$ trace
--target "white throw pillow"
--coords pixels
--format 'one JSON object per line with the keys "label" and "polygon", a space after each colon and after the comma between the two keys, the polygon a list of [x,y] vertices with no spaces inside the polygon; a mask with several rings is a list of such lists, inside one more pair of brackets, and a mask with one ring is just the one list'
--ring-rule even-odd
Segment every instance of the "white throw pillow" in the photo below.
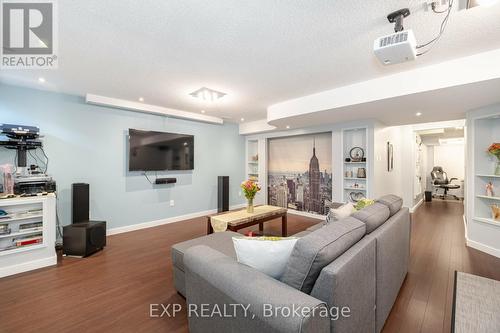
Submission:
{"label": "white throw pillow", "polygon": [[350,216],[350,215],[356,211],[354,205],[354,204],[349,202],[335,209],[331,208],[326,220],[326,223],[331,223],[329,222],[337,221]]}
{"label": "white throw pillow", "polygon": [[284,272],[289,258],[298,238],[292,237],[280,238],[282,237],[233,237],[233,242],[238,262],[254,268],[278,280]]}

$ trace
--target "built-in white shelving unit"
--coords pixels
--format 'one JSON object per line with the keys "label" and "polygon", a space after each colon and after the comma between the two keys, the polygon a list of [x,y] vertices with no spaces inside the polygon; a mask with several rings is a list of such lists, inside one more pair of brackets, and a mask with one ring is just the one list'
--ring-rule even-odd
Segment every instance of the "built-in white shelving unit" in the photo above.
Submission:
{"label": "built-in white shelving unit", "polygon": [[56,200],[54,194],[46,196],[25,198],[4,199],[0,200],[0,209],[8,213],[0,219],[1,232],[0,235],[0,277],[2,277],[56,264],[57,260],[55,251],[56,215]]}
{"label": "built-in white shelving unit", "polygon": [[266,172],[266,139],[247,139],[246,144],[246,178],[251,179],[258,182],[261,186],[261,190],[254,199],[254,204],[265,204],[266,200],[265,199],[267,194],[266,183],[267,185]]}
{"label": "built-in white shelving unit", "polygon": [[[351,193],[356,193],[365,197],[369,196],[368,191],[369,187],[368,170],[367,164],[368,158],[367,128],[362,128],[342,129],[343,173],[343,202],[353,201],[351,197]],[[347,158],[351,159],[350,152],[355,147],[360,147],[363,151],[363,161],[346,161]],[[360,169],[364,169],[364,173],[365,177],[359,177]]]}
{"label": "built-in white shelving unit", "polygon": [[476,176],[480,177],[491,178],[500,178],[500,175],[486,174],[479,174]]}
{"label": "built-in white shelving unit", "polygon": [[258,145],[258,141],[256,140],[248,140],[247,143],[247,166],[246,168],[247,178],[252,180],[259,181],[259,160]]}
{"label": "built-in white shelving unit", "polygon": [[491,196],[481,195],[477,195],[477,197],[483,199],[496,201],[500,201],[500,197]]}
{"label": "built-in white shelving unit", "polygon": [[[469,168],[468,173],[467,216],[466,233],[468,245],[493,255],[500,257],[500,221],[494,219],[491,206],[496,205],[500,206],[500,175],[495,175],[496,158],[488,154],[487,150],[490,145],[495,142],[500,142],[500,107],[495,110],[492,108],[493,113],[488,110],[480,110],[468,114],[467,131],[468,129],[468,150]],[[489,183],[493,186],[494,192],[492,196],[487,195],[486,188]]]}

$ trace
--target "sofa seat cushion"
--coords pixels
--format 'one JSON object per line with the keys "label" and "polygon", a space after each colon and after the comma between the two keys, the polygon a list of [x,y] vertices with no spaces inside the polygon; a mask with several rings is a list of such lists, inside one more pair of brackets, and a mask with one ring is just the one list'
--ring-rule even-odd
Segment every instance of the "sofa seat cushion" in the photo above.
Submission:
{"label": "sofa seat cushion", "polygon": [[389,218],[390,214],[389,207],[381,203],[377,202],[362,209],[351,215],[355,218],[365,223],[366,227],[366,233],[368,234],[379,227],[381,225]]}
{"label": "sofa seat cushion", "polygon": [[335,223],[327,225],[308,234],[298,240],[293,250],[283,275],[280,280],[288,285],[308,294],[310,293],[318,276],[323,268],[328,265],[358,241],[365,235],[366,227],[364,223],[352,217],[348,217]]}
{"label": "sofa seat cushion", "polygon": [[186,250],[193,246],[200,245],[204,245],[212,248],[226,255],[236,259],[236,255],[233,244],[232,237],[238,236],[242,236],[241,234],[234,232],[230,231],[221,232],[215,233],[179,243],[172,246],[171,253],[173,265],[179,269],[184,272],[184,265],[183,260],[184,254]]}
{"label": "sofa seat cushion", "polygon": [[403,202],[402,198],[395,195],[386,195],[375,201],[377,202],[385,205],[389,208],[390,212],[390,216],[392,216],[398,212],[401,209]]}

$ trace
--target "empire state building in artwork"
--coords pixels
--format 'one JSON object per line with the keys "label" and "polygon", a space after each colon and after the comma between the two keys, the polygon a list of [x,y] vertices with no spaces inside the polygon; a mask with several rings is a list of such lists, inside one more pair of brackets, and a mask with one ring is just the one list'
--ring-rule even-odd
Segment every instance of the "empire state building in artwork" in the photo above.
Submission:
{"label": "empire state building in artwork", "polygon": [[331,133],[316,133],[297,136],[270,139],[268,143],[268,204],[283,207],[294,210],[317,214],[327,214],[332,200],[332,138]]}
{"label": "empire state building in artwork", "polygon": [[319,212],[321,211],[321,203],[320,182],[320,178],[321,178],[318,159],[316,155],[315,139],[313,139],[313,155],[310,160],[309,167],[309,180],[310,192],[309,209],[310,211]]}

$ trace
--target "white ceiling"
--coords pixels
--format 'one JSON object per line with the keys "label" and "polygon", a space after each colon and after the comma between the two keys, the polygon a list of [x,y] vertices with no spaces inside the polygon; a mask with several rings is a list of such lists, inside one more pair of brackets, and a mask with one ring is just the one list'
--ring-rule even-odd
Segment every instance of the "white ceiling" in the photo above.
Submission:
{"label": "white ceiling", "polygon": [[[379,64],[372,53],[373,40],[381,35],[391,33],[393,28],[385,18],[389,12],[408,6],[408,1],[391,0],[381,1],[352,0],[278,1],[265,0],[241,1],[228,0],[202,1],[118,0],[59,1],[59,69],[50,71],[12,70],[0,72],[0,82],[46,89],[80,95],[90,93],[136,101],[141,96],[150,104],[194,112],[205,109],[209,115],[229,118],[233,121],[262,119],[266,117],[266,108],[275,103],[321,91],[494,49],[500,48],[500,3],[491,8],[479,7],[465,11],[453,12],[446,33],[433,51],[413,62],[386,67]],[[405,28],[413,28],[418,41],[422,43],[435,36],[443,16],[424,11],[424,1],[412,1],[410,7],[412,15],[404,21]],[[211,106],[199,102],[188,95],[203,85],[229,94],[223,101]],[[39,76],[46,78],[46,83],[42,85],[37,82]]]}

